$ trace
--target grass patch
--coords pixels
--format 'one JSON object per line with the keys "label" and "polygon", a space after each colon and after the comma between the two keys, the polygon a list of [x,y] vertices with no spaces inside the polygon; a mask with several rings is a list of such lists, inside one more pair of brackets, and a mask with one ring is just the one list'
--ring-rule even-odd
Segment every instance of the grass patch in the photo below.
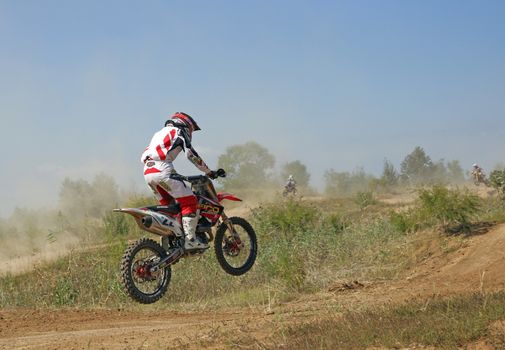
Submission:
{"label": "grass patch", "polygon": [[355,202],[359,207],[360,209],[364,209],[369,206],[377,204],[378,202],[373,192],[371,191],[360,191],[362,192],[357,192],[355,196]]}
{"label": "grass patch", "polygon": [[41,264],[35,267],[33,271],[15,276],[10,275],[0,278],[0,306],[58,307],[65,306],[102,307],[108,305],[123,305],[128,301],[122,291],[118,278],[120,258],[124,247],[124,242],[116,242],[115,244],[83,252],[71,252],[68,256],[59,259],[52,263]]}
{"label": "grass patch", "polygon": [[[237,277],[227,275],[219,266],[211,249],[204,256],[194,259],[184,259],[173,266],[172,277],[167,295],[158,302],[155,307],[167,308],[179,304],[187,305],[193,303],[198,308],[283,302],[303,293],[318,291],[330,286],[335,280],[347,279],[370,281],[382,281],[394,278],[417,261],[419,257],[415,251],[416,239],[427,239],[440,246],[443,240],[449,238],[434,234],[427,237],[425,232],[412,234],[420,229],[434,224],[433,218],[423,217],[424,213],[443,208],[456,197],[457,208],[466,208],[467,202],[466,197],[438,190],[425,193],[430,210],[423,210],[420,203],[414,208],[398,213],[389,213],[390,207],[382,208],[380,202],[369,208],[361,209],[352,201],[323,202],[294,199],[265,203],[253,211],[250,220],[257,233],[259,250],[257,260],[252,270],[243,276]],[[127,240],[144,235],[137,227],[133,219],[121,214],[114,216],[105,215],[102,224],[102,245],[94,250],[76,251],[52,263],[38,266],[31,272],[16,276],[0,277],[0,306],[58,307],[62,306],[103,307],[121,307],[134,304],[123,292],[119,280],[119,266]],[[492,203],[485,202],[475,218],[505,218],[503,206],[493,207]],[[473,209],[466,213],[473,216]],[[460,216],[454,215],[455,220],[460,220]],[[452,214],[454,208],[446,210]]]}
{"label": "grass patch", "polygon": [[[431,346],[446,349],[458,349],[487,335],[487,331],[493,322],[505,319],[505,292],[501,292],[485,296],[478,294],[445,299],[434,300],[428,303],[412,303],[384,310],[380,309],[358,312],[346,312],[342,314],[337,314],[330,318],[289,327],[277,332],[278,336],[262,346],[268,349],[362,349],[374,347],[399,348],[410,347],[414,345]],[[494,342],[493,338],[487,341]]]}
{"label": "grass patch", "polygon": [[[385,217],[379,216],[365,217],[366,213],[360,213],[359,220],[349,219],[347,212],[340,210],[328,214],[322,207],[296,199],[269,203],[254,210],[251,221],[257,232],[259,245],[257,262],[251,271],[240,277],[228,276],[219,266],[211,249],[205,256],[194,259],[184,259],[173,266],[172,280],[166,297],[157,302],[155,307],[166,307],[170,305],[195,303],[196,307],[205,308],[223,305],[246,305],[250,303],[264,304],[289,300],[298,294],[322,289],[336,279],[348,276],[355,278],[382,278],[391,274],[388,263],[394,256],[394,247],[404,240],[404,235],[394,230]],[[119,264],[128,239],[140,236],[133,219],[126,221],[118,218],[122,215],[104,216],[104,244],[92,251],[76,251],[52,263],[38,266],[33,271],[17,276],[0,277],[0,306],[58,307],[63,306],[102,307],[121,307],[132,303],[124,293],[119,282]]]}

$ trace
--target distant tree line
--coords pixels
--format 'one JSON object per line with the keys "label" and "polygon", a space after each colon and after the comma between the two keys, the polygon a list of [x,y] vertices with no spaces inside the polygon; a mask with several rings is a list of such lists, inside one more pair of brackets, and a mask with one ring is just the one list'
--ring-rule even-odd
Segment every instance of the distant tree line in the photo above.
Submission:
{"label": "distant tree line", "polygon": [[[389,160],[385,159],[382,175],[377,177],[367,173],[361,167],[351,171],[337,171],[333,169],[327,170],[324,175],[325,185],[325,192],[330,195],[349,195],[357,192],[371,190],[387,191],[399,186],[418,186],[430,184],[462,183],[465,179],[464,172],[458,160],[447,161],[443,160],[433,161],[426,153],[422,147],[418,146],[404,158],[398,170]],[[218,166],[227,170],[229,176],[221,181],[223,186],[229,188],[248,188],[278,186],[290,175],[292,174],[300,187],[309,187],[310,174],[306,166],[298,160],[294,160],[282,165],[279,173],[275,174],[275,157],[264,147],[254,142],[249,142],[242,144],[228,147],[225,152],[219,157]]]}
{"label": "distant tree line", "polygon": [[226,188],[238,189],[239,188],[255,188],[274,187],[278,186],[291,175],[295,178],[298,186],[306,189],[309,185],[310,175],[306,166],[298,160],[291,161],[282,165],[279,173],[275,173],[275,157],[264,147],[255,142],[247,142],[240,145],[236,145],[228,147],[218,160],[218,167],[225,169],[228,172],[226,178],[220,180],[221,184]]}
{"label": "distant tree line", "polygon": [[399,186],[417,186],[439,184],[462,184],[465,180],[464,172],[458,160],[446,161],[442,159],[435,162],[427,155],[423,148],[417,146],[411,153],[406,156],[400,164],[399,172],[389,160],[385,159],[383,169],[382,175],[378,178],[365,173],[363,169],[359,168],[353,172],[337,172],[333,170],[329,170],[325,172],[326,193],[332,195],[347,195],[362,191],[372,190],[377,191],[389,191]]}

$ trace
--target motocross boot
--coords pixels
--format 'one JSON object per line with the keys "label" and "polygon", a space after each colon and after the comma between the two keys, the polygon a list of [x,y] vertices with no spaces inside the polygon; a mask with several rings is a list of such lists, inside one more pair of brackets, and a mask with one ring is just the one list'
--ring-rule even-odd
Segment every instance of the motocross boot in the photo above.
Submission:
{"label": "motocross boot", "polygon": [[183,229],[185,234],[185,238],[184,249],[187,250],[196,250],[205,249],[209,247],[209,245],[201,242],[196,236],[195,234],[198,221],[196,217],[183,216],[182,219]]}

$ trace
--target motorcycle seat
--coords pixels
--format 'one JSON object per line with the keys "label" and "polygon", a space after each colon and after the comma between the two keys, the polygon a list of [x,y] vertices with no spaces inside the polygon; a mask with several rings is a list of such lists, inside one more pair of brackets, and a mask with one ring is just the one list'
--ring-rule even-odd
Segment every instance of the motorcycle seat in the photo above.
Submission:
{"label": "motorcycle seat", "polygon": [[148,209],[157,212],[163,212],[171,214],[176,214],[180,213],[181,209],[179,203],[173,203],[175,204],[165,205],[161,205],[151,206],[145,207]]}

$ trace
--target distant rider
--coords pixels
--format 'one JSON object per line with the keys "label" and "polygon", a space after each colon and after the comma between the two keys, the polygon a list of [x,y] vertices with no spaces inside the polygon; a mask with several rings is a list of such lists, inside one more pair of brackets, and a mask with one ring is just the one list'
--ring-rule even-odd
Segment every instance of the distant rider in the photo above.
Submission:
{"label": "distant rider", "polygon": [[159,201],[161,205],[168,205],[175,199],[181,207],[182,221],[185,238],[184,249],[189,250],[208,248],[208,244],[199,241],[195,235],[197,224],[196,212],[197,208],[197,199],[193,192],[183,181],[172,179],[171,175],[176,173],[173,162],[181,151],[185,152],[188,159],[200,170],[211,178],[215,178],[215,172],[210,170],[206,164],[194,149],[191,142],[193,132],[201,129],[192,117],[182,112],[177,112],[166,122],[164,127],[153,135],[149,145],[141,156],[141,160],[144,165],[144,176],[145,180]]}
{"label": "distant rider", "polygon": [[295,191],[296,187],[296,183],[294,179],[293,175],[289,175],[287,182],[285,186],[285,190],[287,193]]}
{"label": "distant rider", "polygon": [[286,187],[293,187],[297,184],[296,183],[294,179],[293,175],[289,175],[286,185]]}
{"label": "distant rider", "polygon": [[485,175],[483,169],[476,164],[473,164],[473,168],[471,174],[473,177],[475,179],[480,182],[481,181],[483,180]]}

